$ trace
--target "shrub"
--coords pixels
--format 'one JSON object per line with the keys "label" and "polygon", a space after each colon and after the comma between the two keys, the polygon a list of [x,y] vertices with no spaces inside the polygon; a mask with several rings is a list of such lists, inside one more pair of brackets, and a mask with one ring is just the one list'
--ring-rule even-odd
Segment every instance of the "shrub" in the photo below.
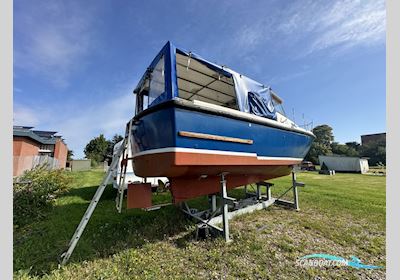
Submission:
{"label": "shrub", "polygon": [[71,178],[65,171],[59,170],[48,170],[47,165],[41,165],[31,170],[27,171],[13,182],[13,215],[14,225],[21,226],[35,219],[43,217],[46,207],[50,206],[57,196],[61,194],[67,190],[71,182]]}
{"label": "shrub", "polygon": [[99,165],[99,164],[96,160],[92,159],[91,160],[91,167],[94,168],[98,167]]}

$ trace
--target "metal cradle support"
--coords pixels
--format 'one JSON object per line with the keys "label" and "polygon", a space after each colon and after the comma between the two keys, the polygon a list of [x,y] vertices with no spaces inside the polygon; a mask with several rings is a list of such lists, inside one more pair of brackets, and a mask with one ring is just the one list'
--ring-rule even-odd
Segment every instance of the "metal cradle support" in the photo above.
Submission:
{"label": "metal cradle support", "polygon": [[223,230],[223,235],[226,242],[230,242],[229,231],[229,227],[228,208],[228,201],[235,201],[230,198],[229,198],[227,194],[226,181],[225,177],[226,173],[222,173],[221,176],[221,204],[222,210]]}
{"label": "metal cradle support", "polygon": [[[293,170],[292,175],[292,186],[288,189],[275,200],[275,203],[282,206],[295,209],[296,211],[300,210],[299,206],[298,193],[298,187],[303,187],[306,185],[305,184],[301,182],[297,182],[297,177],[295,172]],[[290,191],[291,189],[293,192],[293,202],[282,199],[283,196]]]}
{"label": "metal cradle support", "polygon": [[[217,197],[215,193],[210,196],[210,209],[202,211],[198,211],[195,209],[191,209],[187,203],[183,201],[181,209],[184,213],[198,221],[199,221],[196,232],[196,239],[198,238],[200,229],[206,231],[207,236],[211,229],[223,235],[226,242],[230,242],[231,240],[229,234],[229,223],[230,215],[229,208],[230,204],[237,206],[236,199],[227,196],[226,175],[228,173],[222,173],[220,182],[221,186],[220,193],[220,205],[221,206],[217,207]],[[222,221],[222,228],[218,227],[217,224],[220,224]]]}
{"label": "metal cradle support", "polygon": [[[84,230],[96,207],[107,185],[112,177],[114,171],[118,170],[118,165],[122,156],[124,155],[127,149],[130,144],[129,139],[130,130],[132,126],[132,119],[127,126],[123,143],[119,148],[117,152],[113,155],[112,162],[107,172],[92,199],[78,226],[69,243],[67,250],[61,254],[61,265],[65,265],[68,261],[84,231]],[[123,196],[123,186],[121,186],[121,183],[125,183],[125,174],[120,175],[124,177],[120,182],[119,189],[119,195]],[[122,168],[122,172],[126,172],[126,168]],[[121,189],[122,193],[120,193]]]}
{"label": "metal cradle support", "polygon": [[[246,199],[237,200],[227,196],[226,177],[226,173],[221,174],[221,186],[219,207],[217,207],[216,200],[217,196],[213,193],[210,198],[210,209],[199,211],[196,209],[191,209],[187,203],[188,202],[183,202],[182,211],[199,222],[197,226],[196,235],[196,239],[198,238],[200,230],[205,231],[206,237],[212,231],[222,234],[226,242],[232,241],[229,232],[229,220],[236,216],[238,216],[260,210],[265,209],[274,204],[291,208],[299,211],[298,192],[297,188],[305,186],[304,183],[297,182],[295,172],[292,172],[292,184],[288,189],[276,198],[271,196],[271,189],[275,184],[268,182],[258,182],[256,185],[256,189],[253,193],[248,191],[248,186],[244,186]],[[291,190],[293,191],[293,201],[288,201],[281,198]],[[261,193],[264,186],[266,190],[265,194]],[[217,225],[222,224],[222,229]]]}
{"label": "metal cradle support", "polygon": [[[256,185],[257,188],[254,194],[247,192],[247,185],[245,189],[246,198],[239,201],[228,196],[227,192],[226,177],[227,173],[221,173],[220,206],[217,208],[217,198],[216,194],[212,194],[210,198],[210,209],[202,211],[198,211],[190,208],[186,202],[181,204],[182,211],[199,222],[197,227],[196,238],[200,229],[204,229],[208,233],[210,229],[223,235],[226,242],[231,242],[229,231],[229,220],[234,217],[266,208],[274,204],[285,206],[299,210],[298,194],[297,187],[303,187],[304,183],[297,182],[295,172],[292,172],[292,186],[277,198],[271,197],[271,191],[272,183],[264,182],[258,182]],[[75,248],[104,191],[112,176],[114,171],[118,169],[118,165],[122,156],[127,161],[127,156],[126,151],[130,142],[129,134],[132,127],[132,119],[127,126],[125,137],[122,144],[114,155],[111,165],[91,201],[76,230],[69,243],[68,248],[60,257],[62,266],[67,263]],[[119,183],[117,202],[117,209],[121,212],[122,205],[121,201],[123,197],[124,193],[125,174],[121,174],[122,178]],[[293,190],[294,202],[281,199],[288,191]],[[266,194],[262,195],[261,186],[266,186]],[[126,173],[126,168],[122,168],[122,173]],[[222,223],[223,228],[217,226]],[[228,210],[230,206],[232,211]]]}

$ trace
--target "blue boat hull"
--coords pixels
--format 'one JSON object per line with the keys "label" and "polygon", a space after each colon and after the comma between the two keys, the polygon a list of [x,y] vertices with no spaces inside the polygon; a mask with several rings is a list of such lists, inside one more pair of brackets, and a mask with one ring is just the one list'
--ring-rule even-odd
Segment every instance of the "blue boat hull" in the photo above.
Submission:
{"label": "blue boat hull", "polygon": [[135,173],[141,177],[162,176],[171,178],[193,176],[215,175],[225,172],[237,175],[259,175],[269,179],[289,174],[293,165],[300,163],[309,150],[313,137],[310,135],[240,119],[218,115],[199,110],[194,110],[170,103],[169,105],[153,109],[148,112],[135,117],[135,124],[132,130]]}

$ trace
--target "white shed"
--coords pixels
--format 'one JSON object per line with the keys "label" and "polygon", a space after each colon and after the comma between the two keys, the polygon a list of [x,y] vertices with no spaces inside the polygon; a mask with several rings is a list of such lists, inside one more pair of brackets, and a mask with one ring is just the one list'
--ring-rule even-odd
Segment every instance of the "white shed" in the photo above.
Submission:
{"label": "white shed", "polygon": [[368,172],[369,168],[368,161],[366,158],[353,157],[339,156],[334,155],[330,156],[324,156],[320,155],[319,158],[321,168],[324,162],[326,166],[327,166],[329,170],[333,170],[341,172],[358,172],[363,174]]}

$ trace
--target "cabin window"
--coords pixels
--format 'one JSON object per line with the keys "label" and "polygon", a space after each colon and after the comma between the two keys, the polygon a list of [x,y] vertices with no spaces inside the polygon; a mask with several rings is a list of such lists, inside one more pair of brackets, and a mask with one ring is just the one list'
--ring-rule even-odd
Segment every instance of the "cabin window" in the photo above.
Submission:
{"label": "cabin window", "polygon": [[137,114],[148,108],[148,98],[149,100],[148,93],[149,95],[148,87],[149,81],[147,78],[141,89],[136,95],[136,107],[135,114]]}
{"label": "cabin window", "polygon": [[197,100],[234,109],[238,109],[238,107],[234,85],[232,77],[227,77],[208,67],[195,59],[185,55],[177,54],[176,59],[177,78],[178,86],[178,95],[180,98],[192,101]]}
{"label": "cabin window", "polygon": [[158,98],[165,93],[165,71],[164,56],[162,56],[152,71],[147,73],[147,77],[143,83],[136,97],[136,115],[144,110],[145,110]]}
{"label": "cabin window", "polygon": [[161,95],[165,92],[165,84],[164,57],[163,55],[150,74],[149,94],[148,103],[149,105]]}
{"label": "cabin window", "polygon": [[283,100],[278,96],[271,90],[271,95],[270,93],[271,98],[270,102],[271,101],[275,110],[281,114],[285,116],[286,116],[286,114],[283,107]]}

